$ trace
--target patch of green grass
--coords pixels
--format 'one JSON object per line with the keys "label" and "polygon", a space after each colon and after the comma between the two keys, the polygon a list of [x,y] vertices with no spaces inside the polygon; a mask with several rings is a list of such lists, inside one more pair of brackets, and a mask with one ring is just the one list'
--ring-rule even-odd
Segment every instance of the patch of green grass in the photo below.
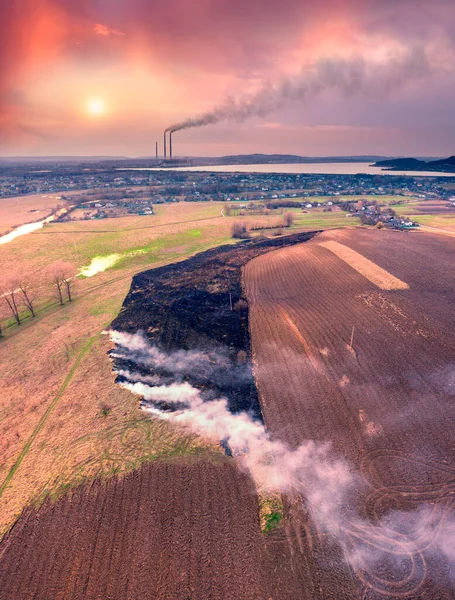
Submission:
{"label": "patch of green grass", "polygon": [[415,215],[411,216],[412,220],[427,226],[434,227],[451,230],[455,229],[455,214],[437,214],[431,215],[427,214],[425,215]]}
{"label": "patch of green grass", "polygon": [[284,515],[284,509],[280,494],[275,494],[271,495],[260,495],[259,498],[261,532],[266,532],[270,531],[280,526]]}
{"label": "patch of green grass", "polygon": [[414,202],[410,203],[397,205],[397,204],[390,205],[390,208],[394,210],[398,216],[409,216],[413,214],[416,210],[416,209],[418,202]]}
{"label": "patch of green grass", "polygon": [[103,403],[100,408],[100,415],[105,418],[107,418],[110,414],[112,411],[112,407],[108,405],[105,403]]}
{"label": "patch of green grass", "polygon": [[284,515],[280,512],[272,512],[265,516],[265,523],[263,531],[267,532],[279,526]]}
{"label": "patch of green grass", "polygon": [[117,270],[136,265],[148,264],[152,264],[169,258],[169,250],[180,247],[181,251],[176,254],[181,255],[187,254],[187,248],[188,244],[202,237],[202,232],[197,229],[192,229],[187,231],[164,235],[145,246],[139,246],[125,252],[122,257],[112,268]]}

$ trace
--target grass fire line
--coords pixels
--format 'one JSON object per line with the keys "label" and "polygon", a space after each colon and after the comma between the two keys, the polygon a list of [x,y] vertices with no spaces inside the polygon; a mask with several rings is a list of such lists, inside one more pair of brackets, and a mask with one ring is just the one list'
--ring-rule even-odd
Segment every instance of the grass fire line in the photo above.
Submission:
{"label": "grass fire line", "polygon": [[202,351],[181,351],[167,353],[149,343],[142,333],[133,334],[111,331],[110,336],[116,347],[111,356],[125,360],[138,371],[117,370],[120,385],[142,397],[142,408],[151,415],[189,428],[192,432],[215,441],[227,442],[234,456],[242,467],[249,471],[260,491],[294,493],[300,494],[314,521],[320,529],[333,537],[343,549],[347,562],[358,570],[366,572],[385,557],[398,563],[406,558],[412,558],[415,569],[424,568],[423,551],[448,558],[453,569],[451,575],[455,577],[455,551],[452,543],[455,538],[455,520],[445,515],[444,507],[423,506],[411,511],[391,511],[375,524],[360,517],[348,503],[351,492],[365,483],[360,475],[354,472],[345,460],[334,456],[330,444],[309,440],[293,450],[280,441],[270,439],[262,422],[245,412],[230,412],[226,398],[205,398],[204,393],[183,379],[190,370],[203,369],[206,376],[216,376],[225,361],[224,357]]}

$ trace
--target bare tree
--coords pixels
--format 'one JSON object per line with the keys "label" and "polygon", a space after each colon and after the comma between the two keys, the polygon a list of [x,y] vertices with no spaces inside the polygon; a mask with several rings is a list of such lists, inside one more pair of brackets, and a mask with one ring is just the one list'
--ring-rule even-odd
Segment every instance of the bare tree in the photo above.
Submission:
{"label": "bare tree", "polygon": [[238,221],[234,221],[232,224],[231,231],[231,237],[234,238],[241,239],[245,239],[250,237],[246,224]]}
{"label": "bare tree", "polygon": [[26,272],[20,275],[15,275],[12,279],[14,287],[17,292],[21,297],[24,304],[28,309],[33,317],[37,316],[36,315],[34,304],[35,299],[33,292],[32,275]]}
{"label": "bare tree", "polygon": [[294,222],[295,215],[291,212],[288,212],[284,215],[283,220],[285,227],[290,227]]}
{"label": "bare tree", "polygon": [[72,286],[73,288],[76,273],[76,269],[73,264],[62,260],[59,260],[53,263],[49,269],[49,278],[51,283],[54,288],[57,298],[62,306],[64,303],[64,295],[66,294],[68,301],[72,301]]}
{"label": "bare tree", "polygon": [[7,306],[11,312],[18,326],[21,324],[21,320],[19,312],[19,301],[17,285],[16,281],[11,277],[5,277],[0,282],[0,298]]}
{"label": "bare tree", "polygon": [[5,317],[5,315],[6,303],[1,303],[0,306],[0,340],[3,336],[3,321]]}

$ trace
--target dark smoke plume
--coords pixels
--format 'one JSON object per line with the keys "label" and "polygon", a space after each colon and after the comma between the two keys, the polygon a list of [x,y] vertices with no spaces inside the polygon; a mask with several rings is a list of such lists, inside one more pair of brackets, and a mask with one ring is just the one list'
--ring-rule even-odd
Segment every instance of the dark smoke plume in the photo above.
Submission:
{"label": "dark smoke plume", "polygon": [[241,122],[253,117],[263,117],[280,108],[290,101],[303,101],[329,90],[337,90],[349,97],[355,94],[363,94],[368,96],[381,97],[413,81],[421,79],[430,75],[431,69],[424,48],[418,47],[384,63],[370,62],[361,58],[349,60],[324,60],[317,62],[311,67],[302,69],[298,76],[282,78],[278,83],[265,82],[258,92],[238,99],[228,98],[221,104],[205,114],[176,123],[167,128],[166,132],[176,132],[181,130],[212,125],[227,120]]}

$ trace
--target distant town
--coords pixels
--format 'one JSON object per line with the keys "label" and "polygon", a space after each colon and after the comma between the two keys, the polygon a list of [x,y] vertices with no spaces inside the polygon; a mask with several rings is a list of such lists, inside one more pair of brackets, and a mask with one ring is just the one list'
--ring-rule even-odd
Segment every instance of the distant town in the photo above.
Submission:
{"label": "distant town", "polygon": [[90,166],[75,168],[65,167],[44,170],[33,169],[29,167],[0,169],[0,197],[5,197],[32,194],[45,194],[71,192],[77,190],[87,191],[88,195],[96,195],[105,200],[119,199],[119,188],[126,189],[131,196],[138,195],[138,188],[144,188],[139,195],[146,191],[153,202],[216,200],[220,201],[259,200],[303,196],[333,196],[366,194],[416,196],[425,199],[436,199],[448,200],[455,195],[455,177],[436,177],[369,175],[340,175],[272,173],[228,173],[185,171],[134,171]]}
{"label": "distant town", "polygon": [[218,201],[248,206],[259,214],[264,210],[272,210],[286,207],[307,209],[320,208],[325,210],[342,209],[350,215],[360,217],[362,222],[373,225],[379,222],[392,226],[409,226],[409,219],[398,219],[391,208],[381,207],[381,196],[402,197],[404,203],[411,198],[423,200],[437,200],[455,205],[455,177],[426,177],[374,175],[343,175],[217,172],[180,171],[175,170],[139,171],[103,163],[87,163],[80,165],[62,164],[43,169],[43,165],[23,165],[0,169],[0,198],[31,194],[54,195],[58,194],[54,214],[60,210],[58,221],[101,219],[132,215],[153,215],[155,205],[178,202]]}

